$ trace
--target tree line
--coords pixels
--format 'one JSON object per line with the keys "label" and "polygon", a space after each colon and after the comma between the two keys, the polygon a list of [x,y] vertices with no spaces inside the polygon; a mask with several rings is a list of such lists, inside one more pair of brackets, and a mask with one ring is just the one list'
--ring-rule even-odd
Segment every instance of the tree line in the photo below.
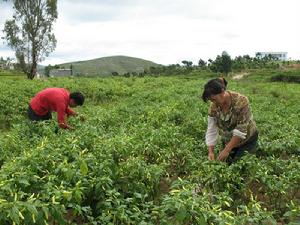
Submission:
{"label": "tree line", "polygon": [[280,64],[289,64],[289,61],[279,61],[277,58],[270,55],[263,57],[256,55],[255,57],[251,57],[248,55],[238,56],[233,58],[225,51],[224,51],[214,59],[208,59],[208,61],[202,60],[204,59],[199,59],[198,64],[193,64],[193,61],[183,60],[181,63],[183,64],[172,64],[167,66],[151,67],[142,74],[139,75],[152,74],[162,75],[173,74],[187,74],[193,71],[201,70],[205,70],[213,72],[222,74],[226,77],[232,71],[236,72],[240,72],[244,70],[251,69],[271,68],[275,69],[280,67]]}

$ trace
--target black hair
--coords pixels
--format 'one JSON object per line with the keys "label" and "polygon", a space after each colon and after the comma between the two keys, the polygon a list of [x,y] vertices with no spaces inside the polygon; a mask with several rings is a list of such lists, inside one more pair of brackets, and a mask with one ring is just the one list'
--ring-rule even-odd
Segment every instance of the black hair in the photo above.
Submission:
{"label": "black hair", "polygon": [[228,82],[223,78],[215,78],[210,80],[205,84],[204,89],[202,96],[203,101],[206,102],[211,96],[219,94],[226,89]]}
{"label": "black hair", "polygon": [[82,106],[84,102],[84,98],[85,99],[82,93],[78,92],[72,92],[70,95],[70,99],[73,99],[77,105],[78,105]]}

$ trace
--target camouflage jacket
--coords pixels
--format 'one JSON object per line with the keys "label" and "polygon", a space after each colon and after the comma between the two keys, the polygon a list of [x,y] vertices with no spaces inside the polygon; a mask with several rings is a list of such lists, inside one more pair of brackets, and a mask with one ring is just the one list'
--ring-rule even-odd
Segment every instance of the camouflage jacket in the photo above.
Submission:
{"label": "camouflage jacket", "polygon": [[235,131],[240,132],[245,135],[245,137],[238,146],[243,144],[253,135],[254,135],[257,130],[255,121],[253,120],[253,116],[251,111],[248,98],[238,93],[230,91],[226,91],[231,95],[231,104],[229,109],[226,113],[222,112],[222,109],[214,103],[211,103],[209,110],[209,116],[215,118],[217,127],[219,128],[219,133],[221,136],[223,143],[228,143],[232,137]]}

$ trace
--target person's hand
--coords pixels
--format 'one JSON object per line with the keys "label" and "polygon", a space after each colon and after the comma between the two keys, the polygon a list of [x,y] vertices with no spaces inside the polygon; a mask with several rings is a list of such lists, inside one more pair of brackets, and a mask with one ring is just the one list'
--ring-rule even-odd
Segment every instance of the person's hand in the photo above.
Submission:
{"label": "person's hand", "polygon": [[215,156],[213,151],[209,151],[208,155],[208,159],[211,160],[215,160]]}
{"label": "person's hand", "polygon": [[225,150],[222,150],[219,154],[217,158],[217,160],[221,161],[225,161],[229,155],[229,151],[227,149],[223,149]]}

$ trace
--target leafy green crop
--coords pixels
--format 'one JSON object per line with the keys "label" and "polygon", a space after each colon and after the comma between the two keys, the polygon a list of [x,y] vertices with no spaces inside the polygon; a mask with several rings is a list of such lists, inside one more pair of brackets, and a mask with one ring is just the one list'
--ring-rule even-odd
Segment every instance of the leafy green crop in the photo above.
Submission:
{"label": "leafy green crop", "polygon": [[[30,81],[23,79],[1,78],[0,113],[0,224],[190,224],[297,224],[300,220],[300,173],[299,155],[300,151],[300,130],[298,97],[300,93],[299,87],[294,84],[280,84],[264,80],[258,72],[251,78],[239,81],[229,80],[229,89],[245,94],[249,97],[253,113],[259,129],[259,148],[256,157],[250,154],[231,166],[207,159],[207,150],[204,140],[208,105],[201,101],[202,86],[208,78],[202,78],[200,73],[187,78],[178,76],[131,78],[66,78]],[[28,122],[26,116],[29,99],[42,88],[54,86],[83,91],[86,97],[86,105],[75,109],[86,116],[86,121],[82,122],[76,118],[70,118],[70,122],[76,129],[71,132],[60,130],[56,135],[56,120],[35,124]]]}

